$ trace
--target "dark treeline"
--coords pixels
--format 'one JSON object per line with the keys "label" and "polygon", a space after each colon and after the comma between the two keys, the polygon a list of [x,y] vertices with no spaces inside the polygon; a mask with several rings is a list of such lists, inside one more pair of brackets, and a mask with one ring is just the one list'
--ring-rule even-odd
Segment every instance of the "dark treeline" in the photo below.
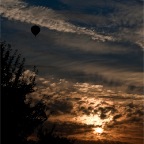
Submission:
{"label": "dark treeline", "polygon": [[[66,138],[62,138],[58,136],[53,135],[54,128],[50,133],[48,133],[44,134],[42,128],[43,123],[47,120],[47,117],[45,112],[46,110],[46,106],[41,102],[37,103],[34,107],[30,107],[31,102],[30,100],[27,104],[25,103],[26,95],[30,93],[34,92],[34,88],[36,84],[35,82],[36,76],[38,72],[35,66],[33,67],[32,72],[32,73],[26,76],[24,75],[24,71],[26,70],[24,65],[25,63],[25,59],[20,57],[22,56],[18,53],[18,50],[14,50],[12,49],[10,44],[8,44],[4,41],[2,41],[1,43],[0,41],[1,51],[1,87],[2,119],[2,142],[5,144],[11,143],[16,144],[48,144],[46,143],[53,144],[61,144],[59,143],[67,144],[71,144],[74,142],[73,141]],[[38,131],[36,135],[37,139],[37,141],[33,140],[28,140],[28,136],[29,137],[33,134],[36,129]]]}

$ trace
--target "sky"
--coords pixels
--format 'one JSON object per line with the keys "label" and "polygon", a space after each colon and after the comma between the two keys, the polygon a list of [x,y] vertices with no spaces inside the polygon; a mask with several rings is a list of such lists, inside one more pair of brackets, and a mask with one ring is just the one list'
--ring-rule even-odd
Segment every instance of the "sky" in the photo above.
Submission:
{"label": "sky", "polygon": [[[55,133],[69,137],[84,140],[103,141],[109,143],[118,141],[123,142],[142,144],[143,140],[143,88],[143,52],[144,48],[143,9],[143,0],[91,0],[87,1],[77,0],[55,0],[51,1],[45,0],[3,0],[0,5],[1,21],[1,40],[5,40],[12,45],[13,48],[18,49],[21,54],[26,58],[26,69],[25,74],[29,75],[31,66],[36,65],[39,71],[37,78],[37,87],[35,92],[27,96],[27,100],[32,97],[33,101],[32,106],[39,101],[43,101],[48,106],[47,115],[49,115],[49,109],[53,111],[48,120],[45,124],[45,128],[49,128],[53,123],[57,123]],[[39,26],[41,30],[39,34],[35,37],[31,32],[31,27],[35,24]]]}

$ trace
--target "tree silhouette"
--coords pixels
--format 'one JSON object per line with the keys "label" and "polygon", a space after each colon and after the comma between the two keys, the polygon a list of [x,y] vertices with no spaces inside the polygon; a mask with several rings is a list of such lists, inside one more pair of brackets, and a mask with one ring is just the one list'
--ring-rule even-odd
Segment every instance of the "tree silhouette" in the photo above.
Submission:
{"label": "tree silhouette", "polygon": [[36,128],[41,124],[47,119],[45,112],[45,108],[44,104],[40,102],[37,104],[32,108],[30,108],[30,102],[27,104],[25,104],[26,95],[34,91],[34,88],[36,84],[35,82],[37,71],[36,67],[34,67],[31,73],[27,76],[25,76],[25,68],[24,66],[25,60],[23,57],[22,59],[20,54],[18,54],[18,50],[13,51],[11,47],[12,46],[8,44],[4,41],[2,41],[1,43],[0,41],[1,51],[1,87],[2,107],[4,131],[4,135],[3,137],[4,143],[9,143],[9,139],[12,143],[19,144],[26,143],[26,140],[27,136],[31,134],[34,130]]}
{"label": "tree silhouette", "polygon": [[[26,74],[26,70],[24,64],[25,64],[25,60],[23,57],[22,59],[20,54],[18,54],[18,50],[12,50],[11,45],[6,43],[7,42],[4,41],[0,42],[1,50],[1,87],[2,109],[2,113],[3,133],[2,138],[5,144],[9,143],[9,140],[11,143],[18,144],[35,144],[35,143],[39,144],[56,143],[54,144],[60,143],[67,144],[71,144],[74,142],[73,141],[66,138],[62,138],[58,136],[53,136],[54,126],[50,133],[44,134],[42,130],[42,125],[47,119],[47,117],[45,113],[46,107],[41,101],[37,103],[34,107],[30,107],[31,101],[29,100],[27,104],[25,103],[26,95],[30,93],[34,92],[35,83],[36,75],[38,72],[35,66],[34,67],[32,71],[27,75]],[[35,129],[38,130],[37,137],[38,135],[39,141],[35,142],[36,141],[27,141],[27,138],[33,133]]]}

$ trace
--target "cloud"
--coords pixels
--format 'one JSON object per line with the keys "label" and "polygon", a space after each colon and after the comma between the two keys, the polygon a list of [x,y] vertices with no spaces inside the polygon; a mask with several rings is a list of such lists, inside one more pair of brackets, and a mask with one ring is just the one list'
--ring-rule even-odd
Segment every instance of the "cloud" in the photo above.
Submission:
{"label": "cloud", "polygon": [[[136,94],[128,94],[121,91],[116,91],[107,89],[102,85],[97,85],[89,83],[73,83],[68,81],[64,79],[56,79],[53,77],[39,77],[37,80],[38,86],[37,84],[37,89],[33,94],[27,95],[27,99],[33,99],[33,105],[40,100],[46,104],[48,108],[47,114],[49,115],[49,111],[53,111],[45,125],[49,123],[59,123],[57,128],[56,133],[60,133],[66,135],[70,137],[73,136],[79,139],[83,138],[88,140],[91,136],[95,141],[97,138],[93,132],[92,128],[97,127],[102,127],[105,133],[101,134],[101,139],[106,140],[104,139],[110,140],[109,138],[110,134],[113,138],[113,140],[117,140],[119,138],[120,141],[126,142],[131,141],[127,138],[130,136],[133,136],[132,142],[135,142],[138,135],[140,139],[136,141],[139,142],[139,144],[142,139],[141,133],[142,131],[141,125],[142,125],[144,109],[143,111],[143,96]],[[63,124],[67,124],[66,129],[61,130]],[[75,128],[69,131],[69,127]],[[126,128],[127,133],[124,132]],[[87,137],[84,136],[87,135]]]}
{"label": "cloud", "polygon": [[[113,0],[103,1],[105,0],[99,1],[95,1],[93,0],[89,1],[81,2],[81,0],[77,1],[68,1],[62,0],[64,3],[71,7],[71,9],[66,11],[66,16],[71,23],[76,23],[74,24],[90,27],[95,30],[99,32],[99,33],[108,34],[112,36],[117,40],[130,41],[136,43],[136,44],[143,41],[143,33],[139,34],[138,33],[139,31],[143,31],[143,19],[142,21],[143,13],[143,3],[137,0],[137,1],[133,0],[129,1],[117,1]],[[139,47],[144,47],[141,43]]]}
{"label": "cloud", "polygon": [[[130,85],[134,85],[138,88],[132,90],[134,92],[143,91],[137,87],[142,86],[142,52],[137,47],[132,44],[128,43],[108,43],[110,42],[102,43],[100,42],[98,43],[88,39],[84,36],[80,36],[68,34],[63,34],[51,31],[47,29],[42,29],[36,40],[30,32],[30,25],[23,23],[16,22],[4,20],[2,24],[2,35],[3,39],[7,40],[12,46],[20,51],[26,59],[26,65],[28,69],[32,64],[36,64],[40,75],[52,75],[55,77],[64,78],[68,79],[72,81],[83,82],[91,82],[97,84],[103,84],[109,86],[118,87],[120,86],[122,90]],[[130,88],[128,91],[132,92]]]}
{"label": "cloud", "polygon": [[58,31],[63,32],[73,33],[80,34],[88,35],[89,36],[93,38],[91,39],[103,41],[108,40],[113,41],[113,38],[109,37],[111,36],[106,36],[98,34],[92,30],[86,29],[87,28],[78,27],[68,22],[66,22],[62,15],[57,13],[51,9],[49,9],[45,7],[36,7],[32,6],[28,7],[27,4],[20,1],[12,2],[14,1],[6,1],[1,4],[1,12],[0,12],[3,17],[6,17],[10,19],[18,20],[22,22],[26,22],[28,23],[40,25],[40,26],[49,28],[49,29]]}
{"label": "cloud", "polygon": [[[25,55],[29,65],[36,63],[39,67],[39,71],[43,74],[47,74],[48,70],[50,74],[54,74],[58,77],[62,77],[72,79],[74,80],[74,76],[77,80],[84,81],[99,82],[99,84],[105,83],[112,86],[113,85],[117,86],[117,85],[125,83],[127,86],[133,84],[138,85],[138,87],[142,85],[142,51],[140,44],[141,46],[142,32],[138,31],[130,30],[125,30],[126,35],[119,35],[119,32],[114,33],[116,39],[120,37],[121,40],[117,41],[108,41],[104,43],[103,40],[98,42],[89,38],[94,36],[95,31],[79,26],[72,24],[69,20],[71,14],[67,17],[64,13],[52,10],[45,7],[39,7],[29,6],[21,1],[16,1],[16,4],[11,0],[2,3],[2,7],[3,15],[8,14],[7,18],[12,16],[15,20],[15,16],[18,15],[19,21],[22,17],[26,23],[21,23],[17,21],[11,21],[2,23],[3,30],[2,34],[4,38],[9,38],[13,45],[17,47]],[[48,24],[45,29],[44,27],[41,28],[41,32],[38,36],[38,41],[33,41],[35,40],[30,33],[31,22],[32,16],[37,23]],[[78,17],[74,13],[73,16],[78,18],[81,20],[86,15],[85,21],[92,19],[100,24],[102,19],[106,22],[113,19],[110,15],[108,19],[100,15],[80,14]],[[123,5],[117,7],[125,10],[125,12],[130,11],[131,7],[126,7]],[[64,29],[68,29],[72,26],[73,32],[64,32]],[[136,40],[137,45],[134,44],[135,38],[140,40],[138,41]],[[39,12],[38,17],[35,17],[35,13]],[[139,5],[136,5],[136,9],[138,10]],[[84,76],[77,76],[78,73]],[[116,15],[122,11],[117,11]],[[53,26],[55,30],[50,30]],[[99,16],[100,20],[96,21]],[[62,21],[62,23],[57,22],[55,21]],[[123,29],[120,33],[124,33]],[[9,32],[9,36],[5,34]],[[138,38],[141,34],[141,39]],[[43,19],[39,19],[40,16]],[[139,91],[138,89],[133,91]],[[26,20],[30,20],[29,22]],[[136,35],[133,33],[137,33]],[[128,40],[130,37],[130,41]]]}
{"label": "cloud", "polygon": [[[114,22],[110,27],[117,26],[116,30],[113,34],[116,38],[121,40],[119,42],[113,41],[115,39],[102,35],[98,35],[95,31],[71,23],[62,13],[60,14],[56,11],[43,7],[28,6],[27,4],[20,1],[13,2],[13,0],[7,0],[1,4],[2,9],[1,10],[2,16],[27,23],[27,26],[23,23],[18,27],[11,22],[6,24],[5,31],[4,33],[8,32],[11,39],[19,42],[13,44],[25,53],[30,62],[28,62],[29,65],[35,63],[39,65],[40,69],[46,69],[43,75],[47,76],[53,73],[53,77],[38,78],[36,90],[35,92],[27,96],[27,100],[32,99],[32,107],[38,102],[41,101],[48,106],[48,115],[49,113],[49,109],[56,112],[51,115],[50,120],[59,120],[59,122],[65,122],[75,124],[82,124],[83,130],[87,128],[87,132],[88,133],[83,133],[82,129],[77,131],[78,136],[84,138],[85,134],[89,137],[97,138],[92,132],[91,126],[95,125],[96,126],[103,124],[104,132],[102,136],[103,139],[111,137],[116,140],[125,141],[130,137],[133,136],[132,143],[138,143],[142,138],[142,133],[143,99],[143,95],[125,93],[119,90],[115,91],[111,89],[108,89],[98,81],[103,81],[103,83],[113,84],[115,85],[123,80],[122,86],[133,84],[129,89],[130,92],[135,89],[135,84],[142,85],[142,74],[140,63],[142,50],[131,42],[143,37],[142,32],[138,31],[136,27],[132,28],[134,24],[142,21],[139,21],[139,16],[141,16],[141,12],[137,13],[140,7],[136,4],[136,9],[132,11],[133,6],[128,7],[123,5],[124,4],[118,6],[119,10],[115,15],[111,15],[105,22]],[[41,33],[41,37],[38,37],[38,40],[33,39],[28,35],[27,28],[29,28],[31,23],[33,23],[46,27],[41,29],[46,32]],[[87,15],[84,21],[86,21],[90,18],[96,18],[93,22],[101,16],[93,16],[85,14],[78,15],[83,17]],[[91,39],[89,41],[89,37],[100,40],[100,43]],[[104,16],[98,20],[99,25],[103,20]],[[17,31],[19,35],[16,37],[14,35]],[[59,79],[59,77],[65,77],[68,79]],[[136,94],[140,90],[136,87]],[[121,27],[121,32],[116,31]],[[104,40],[110,40],[104,44]],[[39,15],[35,18],[35,13]],[[73,18],[77,15],[74,13]],[[12,26],[16,27],[11,30]],[[122,41],[126,38],[126,42]],[[128,133],[124,133],[126,129]],[[137,14],[139,15],[136,20]],[[118,81],[113,81],[113,79]]]}

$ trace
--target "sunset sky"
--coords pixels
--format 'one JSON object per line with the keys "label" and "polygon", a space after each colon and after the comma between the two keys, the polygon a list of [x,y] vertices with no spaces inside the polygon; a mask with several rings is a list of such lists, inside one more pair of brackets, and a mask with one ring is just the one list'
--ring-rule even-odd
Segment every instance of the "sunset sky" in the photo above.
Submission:
{"label": "sunset sky", "polygon": [[[127,142],[130,144],[143,144],[143,138],[144,103],[143,94],[143,54],[144,46],[143,9],[143,0],[91,0],[87,1],[81,0],[3,0],[0,5],[1,21],[1,39],[7,41],[14,49],[18,49],[22,56],[26,58],[26,68],[25,75],[29,75],[31,66],[36,65],[39,71],[37,78],[37,84],[35,92],[27,96],[27,99],[32,98],[33,100],[32,106],[36,103],[41,100],[48,106],[47,115],[49,115],[49,110],[53,111],[45,124],[45,128],[51,128],[52,123],[56,123],[55,133],[61,135],[71,138],[75,138],[80,140],[95,141],[101,141],[109,143],[116,142]],[[42,31],[35,37],[31,32],[31,28],[34,24],[38,25]]]}

